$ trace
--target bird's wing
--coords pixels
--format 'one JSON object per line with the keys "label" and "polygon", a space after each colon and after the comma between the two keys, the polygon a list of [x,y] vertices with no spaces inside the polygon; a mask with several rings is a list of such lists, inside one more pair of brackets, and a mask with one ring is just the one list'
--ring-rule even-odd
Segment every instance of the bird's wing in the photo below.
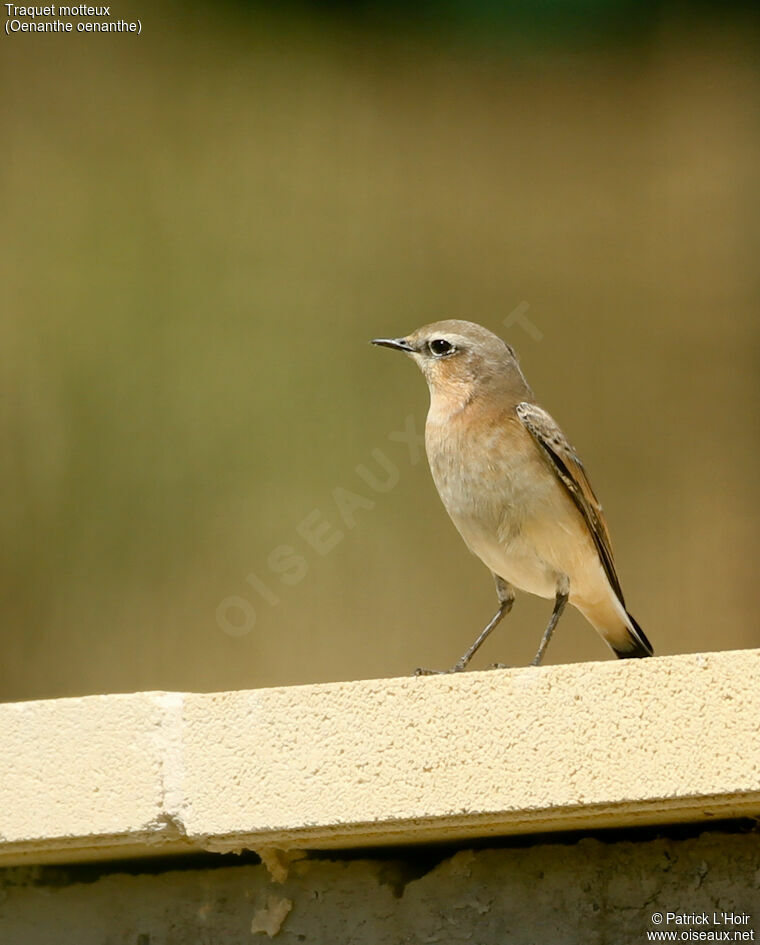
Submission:
{"label": "bird's wing", "polygon": [[534,404],[524,402],[517,404],[516,413],[519,419],[534,438],[553,471],[565,488],[582,515],[594,542],[607,577],[620,602],[625,606],[622,592],[615,568],[611,541],[602,508],[591,487],[580,459],[553,418],[542,408]]}

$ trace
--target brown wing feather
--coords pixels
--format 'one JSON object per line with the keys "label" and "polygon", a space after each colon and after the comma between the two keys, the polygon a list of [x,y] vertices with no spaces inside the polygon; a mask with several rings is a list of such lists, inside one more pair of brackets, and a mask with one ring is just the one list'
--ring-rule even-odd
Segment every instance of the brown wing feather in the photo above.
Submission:
{"label": "brown wing feather", "polygon": [[524,402],[516,406],[517,416],[536,441],[558,478],[562,483],[582,515],[593,539],[606,575],[621,604],[625,606],[623,595],[615,568],[611,542],[602,508],[591,487],[580,459],[565,437],[560,428],[549,414],[537,405]]}

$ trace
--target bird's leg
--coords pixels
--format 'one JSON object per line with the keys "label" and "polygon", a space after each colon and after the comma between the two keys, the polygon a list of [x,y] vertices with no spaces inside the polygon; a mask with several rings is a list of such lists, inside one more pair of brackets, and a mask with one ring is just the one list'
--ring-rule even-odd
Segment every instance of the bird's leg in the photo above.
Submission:
{"label": "bird's leg", "polygon": [[541,640],[538,651],[531,663],[532,666],[539,666],[543,659],[547,648],[559,619],[569,599],[569,580],[563,576],[558,583],[556,592],[554,608],[551,617]]}
{"label": "bird's leg", "polygon": [[510,611],[514,601],[514,592],[510,585],[499,576],[494,575],[499,603],[499,608],[489,622],[463,656],[449,670],[431,670],[420,668],[416,669],[414,675],[433,675],[460,672],[465,669],[474,655],[493,630]]}

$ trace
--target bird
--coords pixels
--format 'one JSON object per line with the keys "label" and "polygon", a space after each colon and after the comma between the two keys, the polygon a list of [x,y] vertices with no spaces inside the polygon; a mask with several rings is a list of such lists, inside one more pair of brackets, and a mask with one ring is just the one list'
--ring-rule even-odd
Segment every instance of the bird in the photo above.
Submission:
{"label": "bird", "polygon": [[567,602],[579,610],[619,658],[651,657],[654,650],[642,629],[627,609],[615,566],[606,519],[579,456],[551,415],[539,404],[520,367],[515,350],[493,332],[473,322],[451,319],[425,325],[402,338],[376,338],[370,343],[403,352],[417,363],[427,382],[431,396],[425,429],[425,447],[433,479],[445,509],[466,544],[494,575],[499,608],[462,657],[448,670],[417,669],[417,674],[462,672],[488,636],[511,610],[517,589],[555,602],[532,664],[539,667]]}

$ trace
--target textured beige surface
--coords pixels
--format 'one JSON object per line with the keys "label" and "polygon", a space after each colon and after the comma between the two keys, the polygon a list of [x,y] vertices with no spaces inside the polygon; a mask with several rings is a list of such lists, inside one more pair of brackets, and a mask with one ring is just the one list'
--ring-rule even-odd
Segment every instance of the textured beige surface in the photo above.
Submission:
{"label": "textured beige surface", "polygon": [[760,650],[598,663],[199,695],[139,694],[0,706],[0,749],[5,773],[0,782],[0,861],[58,860],[187,849],[231,850],[288,847],[342,847],[543,831],[755,815],[760,812]]}
{"label": "textured beige surface", "polygon": [[63,860],[95,855],[105,847],[115,856],[187,847],[175,818],[181,799],[181,694],[140,693],[0,705],[0,862]]}

